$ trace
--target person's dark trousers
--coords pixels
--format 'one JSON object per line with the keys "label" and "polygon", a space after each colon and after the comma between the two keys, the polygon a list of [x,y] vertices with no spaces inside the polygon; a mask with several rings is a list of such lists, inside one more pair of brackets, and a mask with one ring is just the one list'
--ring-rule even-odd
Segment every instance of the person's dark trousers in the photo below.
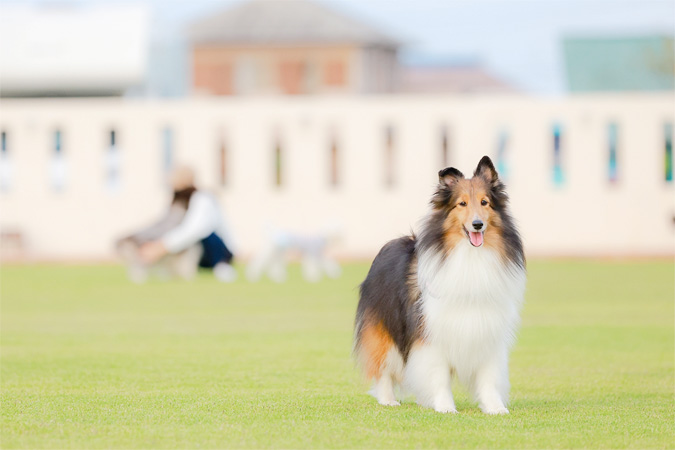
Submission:
{"label": "person's dark trousers", "polygon": [[231,263],[233,255],[224,243],[222,239],[214,233],[212,233],[201,241],[203,249],[203,253],[198,267],[207,268],[212,268],[220,262]]}

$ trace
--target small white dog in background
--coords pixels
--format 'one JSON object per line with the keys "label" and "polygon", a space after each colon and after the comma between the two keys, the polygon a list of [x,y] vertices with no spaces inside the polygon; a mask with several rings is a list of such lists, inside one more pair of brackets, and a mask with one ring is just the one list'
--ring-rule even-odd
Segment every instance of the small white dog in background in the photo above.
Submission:
{"label": "small white dog in background", "polygon": [[260,253],[252,259],[247,268],[246,274],[249,281],[256,281],[266,274],[272,280],[279,283],[284,282],[287,277],[287,263],[289,256],[295,253],[300,256],[303,276],[307,282],[318,282],[324,274],[330,278],[338,278],[341,274],[341,266],[326,254],[327,247],[339,237],[339,226],[326,227],[325,231],[314,234],[301,234],[283,230],[268,228],[268,241]]}

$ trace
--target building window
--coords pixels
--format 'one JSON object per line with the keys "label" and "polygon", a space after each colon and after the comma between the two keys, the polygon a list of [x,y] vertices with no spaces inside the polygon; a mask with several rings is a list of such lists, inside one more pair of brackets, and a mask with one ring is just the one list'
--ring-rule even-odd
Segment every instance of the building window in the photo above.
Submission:
{"label": "building window", "polygon": [[162,131],[162,158],[161,165],[165,180],[167,180],[173,168],[174,160],[174,137],[172,128],[166,126]]}
{"label": "building window", "polygon": [[290,95],[296,95],[305,93],[306,66],[304,62],[300,61],[282,61],[279,65],[279,87],[282,93]]}
{"label": "building window", "polygon": [[216,95],[233,95],[233,69],[231,64],[223,63],[215,65],[212,69],[213,79],[212,92]]}
{"label": "building window", "polygon": [[238,95],[253,94],[259,92],[259,82],[258,78],[259,74],[258,65],[255,59],[248,56],[244,56],[237,59],[236,64],[234,67],[234,93]]}
{"label": "building window", "polygon": [[447,125],[441,125],[441,135],[440,158],[440,168],[442,169],[448,167],[450,163],[449,133]]}
{"label": "building window", "polygon": [[283,177],[283,152],[281,142],[278,136],[277,136],[274,143],[273,158],[274,180],[274,185],[278,187],[282,187]]}
{"label": "building window", "polygon": [[314,94],[318,92],[321,85],[321,78],[320,68],[317,62],[313,60],[308,60],[305,66],[304,83],[304,94]]}
{"label": "building window", "polygon": [[335,135],[331,135],[329,147],[329,182],[331,187],[337,187],[340,183],[340,161],[338,143],[337,139]]}
{"label": "building window", "polygon": [[618,172],[618,161],[617,163],[618,155],[618,125],[613,122],[608,125],[608,148],[609,152],[608,157],[608,178],[610,183],[614,183],[618,182],[619,177]]}
{"label": "building window", "polygon": [[232,95],[234,90],[233,87],[233,71],[232,64],[225,63],[209,64],[199,63],[195,65],[194,82],[195,88],[199,91],[205,91],[215,95]]}
{"label": "building window", "polygon": [[671,183],[673,182],[673,170],[674,172],[673,163],[673,123],[666,123],[664,126],[664,158],[665,180],[666,182]]}
{"label": "building window", "polygon": [[53,138],[53,146],[52,159],[50,173],[52,189],[57,192],[60,192],[64,190],[66,182],[67,170],[66,159],[65,161],[63,142],[63,136],[61,130],[58,129],[54,131]]}
{"label": "building window", "polygon": [[510,168],[508,161],[509,139],[509,133],[505,128],[499,131],[497,142],[496,157],[496,168],[499,175],[501,179],[507,180],[509,176]]}
{"label": "building window", "polygon": [[121,185],[121,155],[117,132],[114,129],[109,131],[109,144],[105,152],[104,164],[105,176],[105,181],[106,187],[109,192],[118,192]]}
{"label": "building window", "polygon": [[553,154],[552,177],[554,185],[561,186],[564,182],[564,171],[562,154],[563,148],[563,139],[562,124],[557,123],[552,126],[553,146]]}
{"label": "building window", "polygon": [[346,66],[344,62],[340,61],[330,61],[325,64],[323,74],[323,81],[324,85],[331,87],[341,87],[345,86],[347,81],[346,70]]}
{"label": "building window", "polygon": [[396,181],[395,166],[395,145],[394,141],[395,139],[393,126],[387,125],[385,129],[384,167],[384,181],[385,187],[390,188],[394,186]]}
{"label": "building window", "polygon": [[10,190],[11,184],[12,170],[11,163],[8,146],[7,137],[7,132],[3,130],[0,133],[0,191],[6,192]]}

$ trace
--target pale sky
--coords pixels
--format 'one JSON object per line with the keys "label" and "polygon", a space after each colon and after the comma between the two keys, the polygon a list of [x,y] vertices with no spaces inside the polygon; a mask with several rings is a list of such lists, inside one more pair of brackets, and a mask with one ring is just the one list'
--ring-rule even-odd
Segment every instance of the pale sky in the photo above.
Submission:
{"label": "pale sky", "polygon": [[[440,63],[446,61],[469,60],[479,61],[488,71],[526,91],[541,94],[556,94],[564,91],[565,87],[561,42],[565,36],[638,36],[648,34],[675,35],[675,0],[315,0],[378,27],[406,44],[400,55],[404,62]],[[122,0],[31,0],[35,3],[140,3],[149,5],[153,14],[153,35],[159,40],[173,37],[189,21],[239,2],[239,0]],[[2,4],[17,0],[0,0]]]}

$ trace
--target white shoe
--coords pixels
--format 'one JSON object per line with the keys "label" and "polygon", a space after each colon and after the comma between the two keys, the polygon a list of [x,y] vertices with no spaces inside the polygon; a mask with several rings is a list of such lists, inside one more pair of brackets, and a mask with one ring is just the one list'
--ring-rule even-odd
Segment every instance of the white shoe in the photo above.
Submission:
{"label": "white shoe", "polygon": [[227,283],[235,281],[237,278],[237,273],[233,266],[229,264],[220,262],[213,269],[214,274],[217,279],[222,282],[226,282]]}

